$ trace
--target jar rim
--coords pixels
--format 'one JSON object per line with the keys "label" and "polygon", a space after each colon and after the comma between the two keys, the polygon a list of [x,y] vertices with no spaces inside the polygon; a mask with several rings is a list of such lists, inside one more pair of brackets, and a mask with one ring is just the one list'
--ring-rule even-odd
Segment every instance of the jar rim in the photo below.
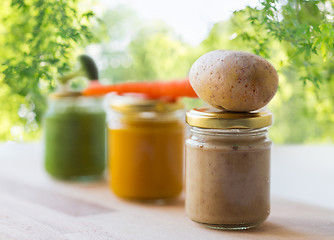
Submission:
{"label": "jar rim", "polygon": [[82,93],[78,91],[68,91],[64,92],[54,92],[49,95],[49,99],[75,99],[79,98],[92,99],[101,99],[104,97],[102,96],[86,96],[82,95]]}
{"label": "jar rim", "polygon": [[205,106],[203,107],[195,108],[191,110],[186,113],[186,121],[190,126],[202,128],[225,129],[253,129],[267,127],[272,125],[273,120],[272,113],[265,109],[261,109],[256,111],[248,112],[232,112],[224,110],[220,110],[209,106]]}
{"label": "jar rim", "polygon": [[82,96],[81,92],[75,91],[68,91],[62,92],[58,91],[60,92],[54,92],[48,96],[52,99],[56,98],[60,98],[74,97],[78,97]]}
{"label": "jar rim", "polygon": [[112,97],[110,103],[110,107],[114,110],[123,113],[130,113],[149,112],[153,112],[164,113],[173,112],[178,110],[182,110],[184,108],[184,104],[180,101],[172,101],[174,102],[163,100],[165,99],[149,99],[142,97],[132,97],[118,96],[116,97]]}

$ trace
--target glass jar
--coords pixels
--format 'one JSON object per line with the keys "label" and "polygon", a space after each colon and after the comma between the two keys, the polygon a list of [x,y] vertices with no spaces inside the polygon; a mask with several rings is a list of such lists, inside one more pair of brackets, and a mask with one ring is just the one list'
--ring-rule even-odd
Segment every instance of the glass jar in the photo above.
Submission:
{"label": "glass jar", "polygon": [[128,199],[149,201],[162,200],[173,198],[179,195],[183,187],[183,166],[184,144],[184,115],[183,104],[179,102],[166,102],[162,100],[152,100],[136,97],[124,97],[119,97],[113,98],[111,102],[111,114],[108,123],[108,138],[110,187],[117,196]]}
{"label": "glass jar", "polygon": [[261,111],[249,113],[234,113],[217,110],[211,107],[203,107],[188,111],[186,117],[191,133],[186,143],[186,212],[189,218],[210,228],[223,229],[246,229],[258,226],[267,219],[270,211],[270,163],[271,141],[267,138],[268,128],[272,123],[272,114],[267,111]]}
{"label": "glass jar", "polygon": [[45,167],[47,172],[54,177],[63,179],[90,180],[101,177],[104,172],[106,155],[105,151],[106,133],[106,115],[100,98],[86,97],[80,96],[80,93],[70,92],[72,93],[56,94],[51,95],[48,100],[48,109],[44,117],[44,151]]}

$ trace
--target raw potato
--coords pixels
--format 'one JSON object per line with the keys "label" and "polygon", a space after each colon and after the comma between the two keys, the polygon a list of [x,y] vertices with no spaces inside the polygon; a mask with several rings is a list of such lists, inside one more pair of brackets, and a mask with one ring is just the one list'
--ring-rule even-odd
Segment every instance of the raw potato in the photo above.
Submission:
{"label": "raw potato", "polygon": [[222,50],[217,50],[207,53],[202,56],[193,64],[189,74],[190,82],[195,91],[201,99],[210,105],[219,109],[223,109],[231,111],[242,112],[246,112],[259,109],[263,107],[272,99],[276,92],[278,87],[278,76],[274,67],[265,59],[256,55],[240,51]]}

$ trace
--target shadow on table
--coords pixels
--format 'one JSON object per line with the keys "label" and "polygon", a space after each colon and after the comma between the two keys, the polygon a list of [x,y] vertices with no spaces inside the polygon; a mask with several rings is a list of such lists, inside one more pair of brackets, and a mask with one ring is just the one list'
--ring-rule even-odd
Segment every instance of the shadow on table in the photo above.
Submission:
{"label": "shadow on table", "polygon": [[182,197],[174,197],[176,198],[162,199],[151,199],[153,200],[147,199],[143,200],[139,199],[122,199],[125,201],[135,204],[143,205],[153,207],[157,206],[158,207],[177,207],[184,208],[184,198]]}
{"label": "shadow on table", "polygon": [[232,234],[231,237],[236,237],[251,239],[255,237],[264,237],[268,239],[272,237],[279,237],[279,239],[323,239],[334,239],[334,211],[332,210],[310,205],[279,199],[274,199],[272,206],[272,212],[268,220],[259,227],[247,230],[235,231],[214,230],[214,231],[224,233],[224,235],[228,235]]}
{"label": "shadow on table", "polygon": [[217,232],[221,232],[225,237],[231,234],[231,238],[236,239],[248,239],[252,239],[255,237],[266,237],[268,238],[278,236],[283,239],[306,239],[307,235],[301,232],[295,231],[281,225],[269,222],[265,222],[264,224],[259,227],[251,229],[245,230],[228,230],[210,229],[203,226],[202,225],[203,230],[213,231]]}
{"label": "shadow on table", "polygon": [[286,226],[270,222],[265,222],[264,224],[257,228],[246,230],[248,231],[240,232],[242,235],[243,233],[248,234],[252,234],[268,236],[279,236],[286,239],[293,239],[297,238],[304,239],[305,235],[304,233],[294,230],[292,230],[287,227]]}

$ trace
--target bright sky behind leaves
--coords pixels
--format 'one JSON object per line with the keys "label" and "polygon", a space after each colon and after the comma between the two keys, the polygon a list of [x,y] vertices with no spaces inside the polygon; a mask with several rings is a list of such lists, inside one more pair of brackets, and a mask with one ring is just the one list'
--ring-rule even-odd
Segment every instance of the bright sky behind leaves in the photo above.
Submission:
{"label": "bright sky behind leaves", "polygon": [[177,33],[181,35],[184,40],[194,45],[198,44],[200,42],[206,37],[214,23],[227,19],[232,15],[233,11],[242,9],[248,5],[253,7],[259,4],[257,0],[176,0],[170,0],[166,1],[158,0],[100,0],[105,7],[112,8],[120,4],[126,4],[130,6],[135,10],[136,10],[140,17],[147,19],[161,19],[174,29]]}

